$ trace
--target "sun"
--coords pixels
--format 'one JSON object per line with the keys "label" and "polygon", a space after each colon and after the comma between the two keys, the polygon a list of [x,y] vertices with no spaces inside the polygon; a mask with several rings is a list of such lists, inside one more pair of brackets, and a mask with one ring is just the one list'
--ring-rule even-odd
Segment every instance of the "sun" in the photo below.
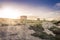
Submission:
{"label": "sun", "polygon": [[0,9],[0,15],[1,13],[0,17],[9,18],[17,18],[20,14],[19,10],[16,9],[11,7],[2,7],[4,8]]}
{"label": "sun", "polygon": [[23,5],[21,8],[20,5],[18,5],[14,4],[16,5],[9,4],[11,5],[7,4],[3,4],[2,7],[1,9],[0,7],[0,18],[12,18],[17,19],[15,18],[20,18],[20,16],[26,15],[24,16],[29,16],[33,15],[28,9],[24,9],[27,7],[23,8]]}

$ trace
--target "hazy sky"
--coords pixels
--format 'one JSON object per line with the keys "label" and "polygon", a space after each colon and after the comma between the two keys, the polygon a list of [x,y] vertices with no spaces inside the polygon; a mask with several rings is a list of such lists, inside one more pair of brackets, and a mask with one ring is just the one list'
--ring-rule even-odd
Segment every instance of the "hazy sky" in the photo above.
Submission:
{"label": "hazy sky", "polygon": [[[8,17],[9,16],[9,17],[17,17],[17,16],[21,16],[21,15],[27,15],[27,16],[37,16],[41,18],[51,18],[51,17],[57,17],[60,16],[60,0],[0,0],[0,7],[1,7],[1,10],[0,10],[0,17]],[[12,10],[13,12],[10,13],[8,12],[5,13],[5,12],[3,13],[3,12],[1,12],[2,9],[6,8],[5,9],[7,8],[7,9],[10,9],[10,12]],[[5,14],[8,13],[8,14]],[[10,9],[11,8],[11,9]],[[8,16],[7,15],[8,15]],[[10,16],[9,15],[10,15]],[[15,16],[14,16],[15,15]]]}

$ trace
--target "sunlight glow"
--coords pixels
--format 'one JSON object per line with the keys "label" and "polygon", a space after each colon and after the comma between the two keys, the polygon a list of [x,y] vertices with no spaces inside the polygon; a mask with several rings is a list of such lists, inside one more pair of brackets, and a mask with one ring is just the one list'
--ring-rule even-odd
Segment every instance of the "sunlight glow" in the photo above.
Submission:
{"label": "sunlight glow", "polygon": [[6,18],[17,18],[20,14],[19,15],[20,12],[16,9],[9,7],[5,7],[1,9],[0,10],[1,15],[0,16]]}
{"label": "sunlight glow", "polygon": [[23,15],[28,16],[32,15],[30,12],[25,9],[19,6],[17,8],[15,4],[15,6],[13,5],[4,5],[4,3],[1,9],[0,7],[0,18],[12,18],[17,19],[15,18],[20,18],[20,16],[25,16]]}

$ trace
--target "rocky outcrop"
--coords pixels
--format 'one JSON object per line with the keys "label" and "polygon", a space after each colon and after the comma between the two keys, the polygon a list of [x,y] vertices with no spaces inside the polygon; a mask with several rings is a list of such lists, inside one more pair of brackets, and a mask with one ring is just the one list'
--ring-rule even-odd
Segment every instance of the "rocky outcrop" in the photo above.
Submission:
{"label": "rocky outcrop", "polygon": [[49,29],[54,26],[56,26],[56,25],[50,22],[43,22],[42,25],[43,29],[44,27],[44,32],[48,33],[46,34],[50,34],[54,36],[56,35],[51,31]]}
{"label": "rocky outcrop", "polygon": [[[39,39],[38,37],[31,36],[32,33],[34,33],[34,31],[29,29],[29,26],[28,25],[20,25],[20,26],[7,26],[7,27],[1,29],[7,29],[7,30],[1,32],[0,35],[4,37],[0,37],[1,40],[41,40],[41,39]],[[1,35],[2,32],[4,35]],[[4,36],[5,35],[5,36]]]}

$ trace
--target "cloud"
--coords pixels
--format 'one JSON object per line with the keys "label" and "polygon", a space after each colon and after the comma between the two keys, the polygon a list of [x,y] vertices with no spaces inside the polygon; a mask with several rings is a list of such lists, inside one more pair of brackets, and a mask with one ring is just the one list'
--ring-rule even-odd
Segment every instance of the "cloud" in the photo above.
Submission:
{"label": "cloud", "polygon": [[55,3],[57,4],[55,5],[60,7],[60,3]]}
{"label": "cloud", "polygon": [[54,7],[54,9],[59,10],[60,10],[60,3],[56,3]]}

